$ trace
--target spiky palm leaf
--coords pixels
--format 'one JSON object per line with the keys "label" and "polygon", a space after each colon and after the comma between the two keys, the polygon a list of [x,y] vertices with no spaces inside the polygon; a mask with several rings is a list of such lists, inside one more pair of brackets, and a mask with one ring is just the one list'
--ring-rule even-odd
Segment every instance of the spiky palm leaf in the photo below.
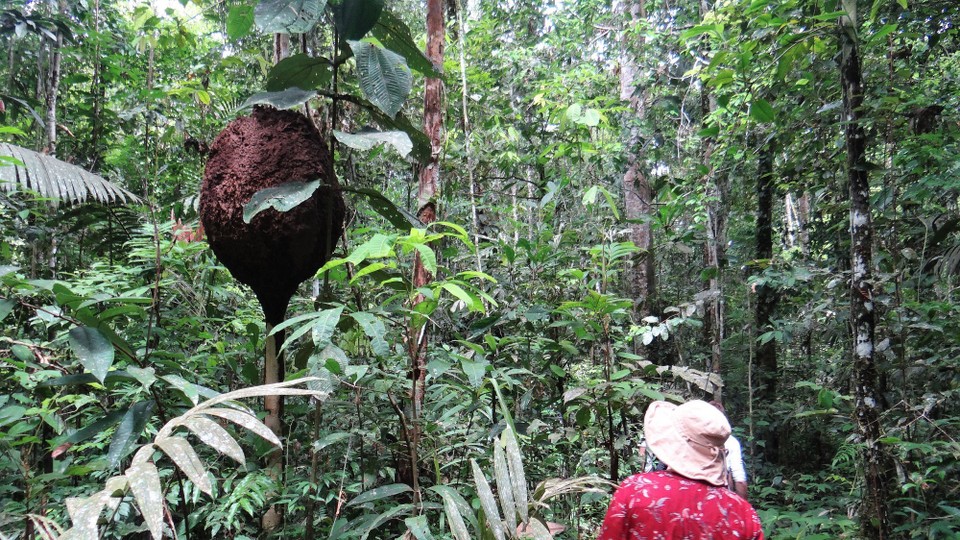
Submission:
{"label": "spiky palm leaf", "polygon": [[81,203],[91,199],[104,203],[131,203],[141,201],[137,196],[99,176],[85,170],[52,157],[17,146],[0,142],[0,190],[9,192],[18,189],[27,189],[37,192],[42,196],[71,204]]}

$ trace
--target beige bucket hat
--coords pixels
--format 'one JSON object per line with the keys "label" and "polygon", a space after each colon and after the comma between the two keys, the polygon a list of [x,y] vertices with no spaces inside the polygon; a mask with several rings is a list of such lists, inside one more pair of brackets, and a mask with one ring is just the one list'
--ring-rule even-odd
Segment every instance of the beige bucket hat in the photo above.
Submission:
{"label": "beige bucket hat", "polygon": [[664,401],[656,401],[650,404],[645,414],[644,429],[647,444],[656,456],[672,470],[687,478],[704,481],[717,486],[726,485],[724,444],[731,432],[730,424],[723,413],[705,401],[693,400],[678,406]]}

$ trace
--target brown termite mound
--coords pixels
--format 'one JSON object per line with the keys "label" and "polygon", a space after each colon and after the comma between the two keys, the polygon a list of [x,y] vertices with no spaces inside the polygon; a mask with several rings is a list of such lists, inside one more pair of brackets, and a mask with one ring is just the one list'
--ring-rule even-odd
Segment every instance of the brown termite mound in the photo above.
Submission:
{"label": "brown termite mound", "polygon": [[[312,276],[327,261],[343,230],[345,207],[333,169],[331,157],[321,135],[310,121],[299,113],[257,106],[251,115],[233,120],[214,140],[206,166],[200,200],[200,217],[213,252],[237,280],[253,289],[263,309],[266,320],[272,327],[282,322],[289,301],[299,284]],[[243,208],[258,191],[289,182],[318,180],[322,179],[322,185],[309,200],[286,212],[268,209],[258,214],[247,225],[243,220]]]}

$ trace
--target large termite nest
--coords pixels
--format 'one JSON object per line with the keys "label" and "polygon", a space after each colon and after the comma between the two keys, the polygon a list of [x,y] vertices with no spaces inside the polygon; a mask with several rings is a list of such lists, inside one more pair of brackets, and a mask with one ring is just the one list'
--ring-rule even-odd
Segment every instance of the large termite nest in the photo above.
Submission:
{"label": "large termite nest", "polygon": [[[345,207],[333,169],[331,157],[322,137],[313,124],[299,113],[257,106],[251,116],[238,118],[229,124],[214,140],[206,166],[200,201],[200,216],[213,251],[236,279],[252,288],[261,304],[267,322],[275,325],[282,321],[289,301],[299,284],[312,276],[327,261],[343,230]],[[279,212],[271,208],[259,213],[247,225],[243,220],[244,207],[256,192],[288,182],[311,181],[320,178],[324,183],[309,200],[286,212]]]}

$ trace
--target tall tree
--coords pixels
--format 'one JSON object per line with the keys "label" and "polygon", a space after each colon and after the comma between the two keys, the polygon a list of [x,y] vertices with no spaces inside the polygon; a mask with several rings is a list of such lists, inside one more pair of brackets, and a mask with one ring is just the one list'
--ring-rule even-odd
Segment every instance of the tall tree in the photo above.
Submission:
{"label": "tall tree", "polygon": [[872,266],[872,220],[870,202],[870,190],[866,154],[866,140],[862,117],[864,96],[861,61],[858,46],[856,0],[843,0],[844,14],[840,19],[839,37],[841,52],[840,75],[843,97],[843,118],[845,122],[846,165],[849,190],[849,215],[851,242],[851,286],[850,291],[853,338],[853,379],[856,419],[863,445],[865,487],[862,495],[861,526],[864,537],[870,539],[889,538],[889,517],[887,507],[888,473],[880,437],[878,374],[874,356],[875,348],[875,326]]}
{"label": "tall tree", "polygon": [[[436,201],[440,190],[440,156],[442,152],[444,115],[443,92],[443,81],[438,77],[427,77],[425,84],[424,111],[424,132],[430,140],[431,152],[429,160],[419,171],[417,216],[424,225],[434,222],[437,217]],[[425,393],[427,354],[427,320],[422,320],[421,324],[411,324],[408,332],[407,343],[411,365],[411,380],[410,443],[411,477],[415,500],[419,503],[420,495],[418,476],[418,448],[420,431],[419,420]],[[445,33],[445,2],[441,0],[427,0],[427,57],[439,70],[443,64]],[[430,283],[434,278],[424,265],[419,250],[415,257],[413,275],[414,288],[420,288]],[[415,305],[424,300],[421,294],[414,299]]]}
{"label": "tall tree", "polygon": [[[759,265],[764,265],[773,258],[773,203],[775,199],[774,164],[775,141],[772,134],[761,148],[758,161],[758,170],[756,186],[757,204],[755,240],[755,257]],[[776,340],[769,339],[758,344],[756,358],[760,373],[760,381],[758,397],[761,402],[772,402],[776,394],[778,371]],[[778,300],[776,290],[768,285],[762,284],[756,287],[755,326],[756,338],[770,331],[770,326]]]}
{"label": "tall tree", "polygon": [[654,270],[653,236],[652,221],[654,191],[644,168],[642,127],[646,114],[645,92],[638,81],[640,74],[640,64],[638,59],[644,46],[643,25],[646,19],[645,0],[621,0],[616,7],[622,22],[619,77],[620,99],[628,104],[623,123],[627,128],[625,151],[626,167],[622,184],[626,218],[629,223],[629,238],[639,249],[627,272],[627,289],[629,297],[634,301],[634,312],[638,320],[651,315],[654,309],[656,286]]}

